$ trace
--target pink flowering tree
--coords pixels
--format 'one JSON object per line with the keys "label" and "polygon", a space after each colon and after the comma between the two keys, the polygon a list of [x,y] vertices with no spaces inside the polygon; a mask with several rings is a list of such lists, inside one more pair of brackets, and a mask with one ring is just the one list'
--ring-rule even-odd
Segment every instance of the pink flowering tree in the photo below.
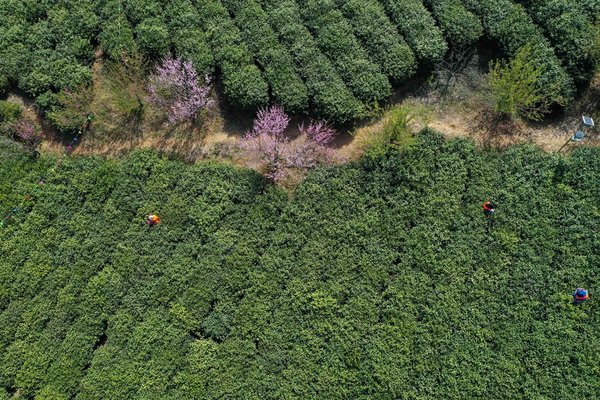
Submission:
{"label": "pink flowering tree", "polygon": [[208,75],[200,79],[191,62],[169,56],[163,59],[161,63],[150,77],[148,86],[149,96],[149,102],[167,111],[167,120],[169,125],[175,125],[190,120],[195,120],[200,112],[210,107],[213,103],[210,93],[212,88],[211,80]]}
{"label": "pink flowering tree", "polygon": [[274,105],[268,108],[264,108],[258,111],[257,115],[254,121],[252,130],[249,134],[256,135],[262,133],[271,135],[275,137],[280,137],[287,128],[290,121],[290,117],[285,112],[281,106]]}
{"label": "pink flowering tree", "polygon": [[314,121],[305,126],[299,126],[300,136],[292,142],[282,134],[289,126],[290,118],[279,105],[271,107],[259,110],[251,131],[244,136],[241,143],[242,148],[261,160],[264,164],[264,176],[275,181],[280,181],[286,178],[291,169],[305,170],[333,160],[334,156],[333,150],[325,145],[332,141],[336,133],[325,121]]}
{"label": "pink flowering tree", "polygon": [[273,106],[259,110],[254,121],[252,130],[245,135],[241,143],[241,147],[255,155],[265,163],[265,176],[275,181],[283,179],[285,175],[286,159],[286,148],[289,141],[282,135],[289,125],[290,119],[281,106]]}
{"label": "pink flowering tree", "polygon": [[35,122],[25,118],[21,118],[13,124],[12,129],[14,138],[23,144],[25,148],[32,152],[35,152],[42,139],[41,132],[38,125]]}

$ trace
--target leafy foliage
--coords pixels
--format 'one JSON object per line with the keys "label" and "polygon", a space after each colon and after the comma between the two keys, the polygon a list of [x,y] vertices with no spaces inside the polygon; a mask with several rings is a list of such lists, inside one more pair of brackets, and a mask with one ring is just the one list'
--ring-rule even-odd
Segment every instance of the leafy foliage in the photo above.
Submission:
{"label": "leafy foliage", "polygon": [[20,106],[18,104],[8,101],[0,100],[0,123],[12,122],[20,117],[22,111]]}
{"label": "leafy foliage", "polygon": [[[600,336],[596,328],[599,249],[600,152],[586,147],[565,158],[549,155],[529,146],[519,146],[504,153],[480,152],[467,141],[447,141],[431,133],[418,136],[416,144],[402,153],[395,150],[345,166],[322,168],[312,172],[291,198],[254,173],[212,163],[185,165],[142,150],[121,161],[82,157],[65,159],[59,164],[44,156],[32,163],[3,144],[0,174],[0,210],[20,209],[0,232],[0,385],[6,393],[19,392],[22,397],[98,399],[205,398],[318,399],[383,398],[445,399],[492,398],[594,398],[600,389],[597,377]],[[580,285],[589,289],[593,300],[576,307],[571,304],[571,291]],[[492,227],[481,213],[481,203],[490,196],[498,206]],[[142,217],[151,211],[161,214],[161,225],[147,229]],[[47,177],[45,185],[38,185],[40,175]]]}
{"label": "leafy foliage", "polygon": [[57,106],[53,107],[47,112],[47,116],[50,121],[60,132],[80,134],[86,125],[90,115],[90,105],[93,100],[93,91],[92,87],[80,87],[73,90],[65,89],[56,96],[57,102]]}
{"label": "leafy foliage", "polygon": [[574,79],[576,83],[583,84],[590,81],[593,75],[595,65],[594,54],[589,50],[593,49],[596,38],[591,14],[586,14],[578,2],[571,0],[549,0],[540,1],[531,1],[530,13],[535,22],[544,28],[546,36],[554,47],[556,53],[569,73]]}
{"label": "leafy foliage", "polygon": [[424,6],[420,0],[381,0],[382,4],[386,7],[388,13],[397,26],[400,32],[405,38],[420,62],[427,64],[432,64],[442,59],[447,50],[447,44],[444,39],[441,30],[435,25],[434,20],[429,12]]}
{"label": "leafy foliage", "polygon": [[480,18],[487,35],[498,42],[510,57],[515,57],[524,46],[529,44],[532,60],[542,71],[537,83],[538,88],[543,91],[547,86],[557,90],[561,98],[568,102],[574,97],[574,87],[572,77],[568,75],[547,39],[543,35],[539,26],[535,25],[522,5],[513,3],[509,0],[462,0],[466,7]]}
{"label": "leafy foliage", "polygon": [[353,26],[354,32],[372,59],[377,62],[382,71],[391,79],[396,82],[401,82],[411,77],[414,73],[417,65],[414,54],[403,38],[396,33],[396,29],[385,13],[384,8],[376,0],[358,0],[342,1],[338,0],[337,4]]}
{"label": "leafy foliage", "polygon": [[462,48],[471,46],[477,42],[483,35],[483,28],[481,23],[478,18],[464,7],[460,0],[431,0],[434,16],[437,20],[449,43],[456,47]]}
{"label": "leafy foliage", "polygon": [[519,116],[538,121],[542,119],[544,114],[548,113],[552,104],[564,104],[564,100],[560,95],[560,90],[556,87],[546,87],[542,89],[537,85],[543,72],[541,68],[536,66],[531,57],[532,49],[529,45],[523,47],[514,59],[507,64],[497,62],[491,69],[489,76],[489,82],[494,111],[512,118]]}

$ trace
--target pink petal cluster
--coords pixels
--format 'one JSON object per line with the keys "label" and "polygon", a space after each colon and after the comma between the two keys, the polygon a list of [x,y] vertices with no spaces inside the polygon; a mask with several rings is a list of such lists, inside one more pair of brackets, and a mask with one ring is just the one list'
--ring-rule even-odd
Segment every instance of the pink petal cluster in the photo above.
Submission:
{"label": "pink petal cluster", "polygon": [[283,135],[289,124],[290,118],[279,105],[271,107],[259,110],[251,131],[244,136],[240,145],[242,149],[250,152],[264,162],[264,175],[275,182],[285,179],[291,169],[308,169],[333,160],[334,154],[331,148],[325,146],[332,141],[336,133],[325,121],[314,121],[305,126],[299,126],[301,134],[296,140],[291,141]]}
{"label": "pink petal cluster", "polygon": [[263,133],[278,137],[287,129],[290,121],[290,117],[285,112],[281,106],[274,105],[268,108],[264,108],[258,111],[257,116],[254,121],[251,134],[258,134]]}
{"label": "pink petal cluster", "polygon": [[210,93],[212,88],[210,76],[205,76],[201,84],[198,75],[190,61],[185,61],[180,58],[174,58],[170,55],[165,57],[150,78],[148,87],[149,95],[149,101],[153,104],[167,110],[168,124],[173,125],[189,120],[193,120],[201,110],[210,107],[213,103]]}
{"label": "pink petal cluster", "polygon": [[300,132],[308,137],[318,144],[324,145],[329,143],[334,140],[337,133],[333,128],[324,121],[311,121],[307,126],[301,125],[299,126]]}
{"label": "pink petal cluster", "polygon": [[33,122],[27,119],[20,119],[13,125],[13,129],[15,137],[19,140],[26,143],[30,143],[38,141],[40,138],[40,133],[36,126],[35,126]]}

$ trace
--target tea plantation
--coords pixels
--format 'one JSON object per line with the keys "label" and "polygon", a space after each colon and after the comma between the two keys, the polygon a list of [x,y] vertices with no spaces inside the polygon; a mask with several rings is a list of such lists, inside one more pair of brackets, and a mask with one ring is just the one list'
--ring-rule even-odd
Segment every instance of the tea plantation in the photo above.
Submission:
{"label": "tea plantation", "polygon": [[[64,158],[60,163],[46,155],[34,163],[6,143],[1,147],[0,207],[6,219],[0,233],[0,398],[47,399],[532,399],[597,398],[600,388],[600,309],[596,300],[600,263],[600,150],[582,148],[569,157],[550,156],[530,146],[515,147],[503,153],[482,152],[466,141],[446,141],[431,132],[421,134],[411,149],[369,156],[354,164],[315,170],[292,195],[274,187],[254,172],[209,162],[190,165],[166,159],[150,151],[137,151],[121,161],[82,157]],[[570,296],[577,285],[590,289],[591,301],[574,307]],[[480,208],[487,197],[498,203],[494,223],[488,223]],[[161,224],[150,229],[143,222],[145,213],[160,213]]]}
{"label": "tea plantation", "polygon": [[92,84],[92,66],[95,61],[122,61],[124,54],[142,54],[151,64],[171,52],[191,61],[198,73],[216,75],[224,98],[235,108],[255,110],[269,103],[280,104],[289,113],[317,115],[334,123],[346,123],[369,115],[378,105],[389,100],[394,90],[420,72],[430,71],[450,52],[481,47],[490,50],[492,59],[511,59],[525,46],[530,46],[534,64],[542,72],[537,84],[562,100],[558,104],[567,105],[576,94],[576,89],[586,86],[592,78],[597,57],[593,50],[597,41],[596,23],[600,16],[600,0],[194,0],[3,0],[0,4],[0,95],[17,87],[35,99],[39,108],[46,112],[58,107],[60,101],[56,94],[62,90],[75,91]]}

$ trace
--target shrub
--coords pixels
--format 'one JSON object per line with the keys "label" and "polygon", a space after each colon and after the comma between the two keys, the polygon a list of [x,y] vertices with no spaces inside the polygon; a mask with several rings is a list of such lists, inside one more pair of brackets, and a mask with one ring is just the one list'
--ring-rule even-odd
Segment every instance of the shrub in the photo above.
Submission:
{"label": "shrub", "polygon": [[88,123],[91,113],[90,108],[94,95],[93,88],[89,86],[87,87],[81,87],[75,90],[63,90],[57,97],[58,105],[51,110],[47,114],[48,119],[60,132],[74,134],[81,134]]}
{"label": "shrub", "polygon": [[137,45],[134,39],[133,32],[128,21],[122,16],[118,16],[114,19],[107,20],[98,38],[102,49],[105,55],[112,60],[119,60],[123,52],[135,52]]}
{"label": "shrub", "polygon": [[547,86],[542,90],[539,85],[539,81],[543,73],[542,69],[536,65],[532,56],[533,48],[529,45],[522,48],[516,56],[508,64],[496,63],[491,69],[489,78],[490,91],[494,104],[495,111],[512,118],[519,116],[532,120],[541,120],[549,111],[552,104],[564,104],[564,100],[560,95],[559,87]]}
{"label": "shrub", "polygon": [[401,82],[411,77],[414,73],[417,66],[413,52],[400,35],[385,13],[385,11],[378,1],[351,0],[349,1],[338,1],[337,3],[341,10],[352,25],[354,33],[370,56],[379,66],[383,72],[396,82]]}
{"label": "shrub", "polygon": [[545,35],[553,46],[556,54],[561,61],[567,71],[577,84],[588,83],[593,75],[595,65],[594,54],[590,51],[596,40],[593,24],[581,7],[579,2],[571,0],[545,0],[543,1],[533,1],[529,9],[530,14],[535,22],[545,30]]}
{"label": "shrub", "polygon": [[272,100],[281,105],[289,112],[297,113],[305,111],[308,106],[308,95],[306,87],[299,75],[296,73],[292,58],[286,49],[278,42],[277,37],[271,28],[266,14],[255,1],[246,0],[241,2],[229,1],[224,1],[228,6],[230,11],[236,15],[235,22],[239,28],[249,50],[254,56],[261,67],[269,84]]}
{"label": "shrub", "polygon": [[300,74],[304,80],[311,99],[312,110],[319,115],[336,123],[346,123],[363,115],[364,107],[352,94],[341,79],[328,58],[324,56],[317,46],[311,34],[302,23],[298,7],[294,2],[287,0],[269,0],[265,2],[267,12],[274,28],[283,42],[290,50]]}
{"label": "shrub", "polygon": [[15,121],[20,117],[22,112],[21,107],[17,104],[12,102],[0,100],[0,123],[11,122]]}
{"label": "shrub", "polygon": [[199,15],[206,34],[206,39],[213,53],[215,60],[220,66],[225,93],[230,103],[246,109],[255,109],[265,105],[268,101],[268,85],[255,65],[247,48],[242,42],[239,31],[235,26],[226,10],[218,0],[201,0],[196,3]]}
{"label": "shrub", "polygon": [[[415,145],[401,152],[393,148],[373,159],[364,159],[339,167],[315,168],[292,194],[270,186],[257,173],[214,162],[187,164],[139,150],[120,160],[86,156],[58,160],[44,155],[34,163],[0,140],[0,207],[2,217],[17,206],[10,223],[0,228],[0,392],[8,396],[95,399],[224,399],[231,398],[350,399],[373,398],[470,399],[569,398],[594,398],[597,393],[600,333],[594,324],[600,314],[592,292],[598,269],[600,150],[584,146],[569,157],[558,157],[526,144],[501,152],[480,150],[469,140],[446,140],[430,131],[417,136]],[[480,205],[489,195],[498,205],[493,225],[484,218]],[[591,289],[591,301],[573,306],[571,291],[579,285]],[[143,215],[151,209],[161,213],[161,224],[152,230],[143,225]],[[35,184],[43,174],[46,185]]]}
{"label": "shrub", "polygon": [[435,21],[420,0],[381,0],[391,18],[412,49],[420,63],[431,65],[441,60],[447,51],[447,45],[439,28],[435,25]]}
{"label": "shrub", "polygon": [[206,40],[206,36],[198,24],[200,17],[197,10],[191,2],[187,0],[178,0],[169,2],[166,14],[171,35],[172,45],[177,55],[192,62],[196,71],[201,74],[214,74],[214,58]]}
{"label": "shrub", "polygon": [[474,45],[480,38],[483,34],[483,28],[481,23],[478,18],[464,7],[460,0],[432,0],[433,15],[437,20],[447,40],[452,46],[464,48]]}
{"label": "shrub", "polygon": [[542,90],[546,87],[550,87],[559,94],[560,98],[567,102],[571,101],[574,95],[574,88],[572,78],[566,73],[557,57],[538,27],[534,24],[521,5],[514,4],[508,0],[463,0],[464,4],[473,12],[480,17],[488,35],[499,42],[506,53],[511,57],[515,57],[523,46],[530,43],[532,54],[532,62],[542,71],[538,81],[538,87]]}
{"label": "shrub", "polygon": [[308,26],[315,32],[315,39],[323,53],[330,59],[341,77],[357,99],[368,104],[380,101],[388,97],[391,93],[391,86],[386,76],[382,74],[380,68],[370,60],[354,35],[352,27],[336,7],[333,0],[322,1],[318,0],[304,0],[299,3]]}
{"label": "shrub", "polygon": [[169,50],[170,43],[169,36],[169,32],[163,21],[158,18],[147,18],[135,27],[136,41],[142,54],[150,58],[159,58],[164,56]]}
{"label": "shrub", "polygon": [[7,91],[9,87],[9,83],[8,78],[4,75],[0,73],[0,96],[4,96]]}

